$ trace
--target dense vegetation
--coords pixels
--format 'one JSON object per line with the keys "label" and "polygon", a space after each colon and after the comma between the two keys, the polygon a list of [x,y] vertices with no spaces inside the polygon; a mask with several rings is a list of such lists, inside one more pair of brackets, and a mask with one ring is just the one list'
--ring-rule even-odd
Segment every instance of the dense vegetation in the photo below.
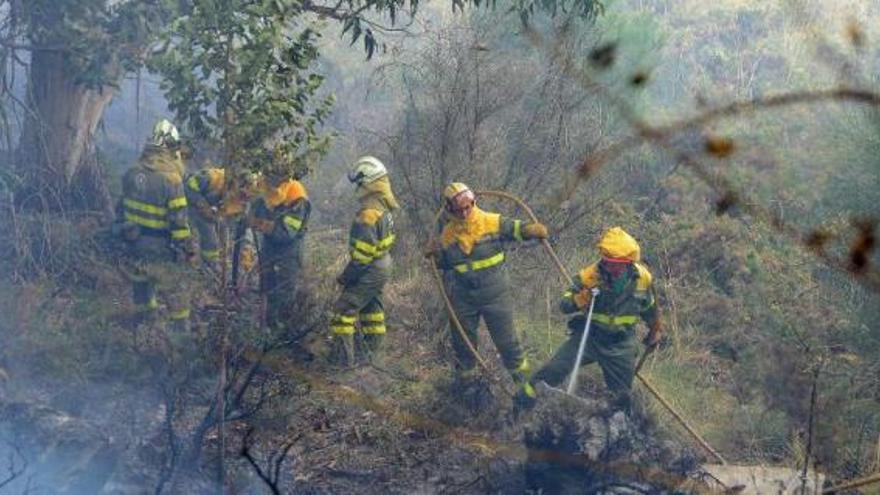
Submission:
{"label": "dense vegetation", "polygon": [[[439,192],[451,179],[518,194],[551,226],[553,243],[572,272],[598,255],[591,246],[604,227],[622,225],[639,239],[659,288],[669,338],[645,368],[645,373],[729,461],[803,467],[805,461],[834,479],[854,479],[880,470],[880,315],[876,229],[880,211],[880,140],[876,5],[857,1],[831,9],[766,2],[663,0],[558,5],[553,2],[516,2],[514,12],[473,2],[421,6],[410,2],[344,2],[334,9],[306,2],[229,2],[0,2],[4,16],[2,117],[3,250],[0,313],[2,401],[39,402],[92,421],[129,445],[119,463],[146,465],[113,479],[169,491],[219,478],[241,491],[258,485],[254,463],[270,486],[352,488],[316,475],[321,469],[360,473],[385,453],[435,460],[453,435],[430,421],[458,422],[501,441],[494,412],[467,422],[443,409],[451,368],[442,308],[419,250],[432,233]],[[113,263],[113,248],[96,210],[106,209],[114,183],[166,105],[196,144],[198,161],[208,156],[236,170],[276,165],[270,158],[282,146],[290,172],[305,176],[316,207],[309,243],[307,297],[297,309],[303,316],[286,336],[260,329],[259,300],[252,290],[235,299],[215,286],[203,287],[197,339],[182,351],[163,337],[130,332],[128,289]],[[288,340],[307,334],[313,351],[322,352],[327,306],[335,295],[334,279],[345,261],[344,235],[354,202],[342,178],[349,162],[367,151],[388,162],[403,209],[388,311],[391,319],[389,370],[336,376],[306,368],[286,351]],[[519,331],[538,361],[544,361],[564,336],[565,323],[554,307],[564,285],[538,247],[523,247],[512,255]],[[50,80],[78,94],[82,127],[73,140],[62,124],[39,123],[59,107],[40,98]],[[650,406],[663,434],[688,442],[661,407]],[[399,469],[375,485],[416,489]],[[56,51],[70,42],[75,56],[59,60]],[[508,204],[487,201],[487,206],[522,215]],[[370,56],[347,45],[360,40]],[[474,457],[493,459],[489,447]],[[599,394],[598,378],[585,389]],[[271,463],[288,466],[279,477]]]}

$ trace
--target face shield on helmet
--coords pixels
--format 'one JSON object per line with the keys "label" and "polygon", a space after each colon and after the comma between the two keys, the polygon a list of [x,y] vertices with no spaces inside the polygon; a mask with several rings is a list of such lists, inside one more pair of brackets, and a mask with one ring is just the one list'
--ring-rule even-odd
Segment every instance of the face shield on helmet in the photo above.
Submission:
{"label": "face shield on helmet", "polygon": [[445,205],[446,211],[455,217],[461,219],[466,219],[469,215],[475,205],[475,195],[472,190],[462,183],[452,183],[444,191]]}

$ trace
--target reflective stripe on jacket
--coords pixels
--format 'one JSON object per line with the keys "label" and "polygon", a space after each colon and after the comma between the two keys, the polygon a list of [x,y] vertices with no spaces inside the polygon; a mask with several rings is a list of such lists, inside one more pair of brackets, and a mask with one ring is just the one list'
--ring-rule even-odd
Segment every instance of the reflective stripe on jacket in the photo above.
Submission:
{"label": "reflective stripe on jacket", "polygon": [[306,230],[311,210],[311,204],[306,194],[305,189],[299,181],[287,180],[255,202],[249,224],[262,234],[267,243],[278,245],[291,245],[302,238]]}
{"label": "reflective stripe on jacket", "polygon": [[225,170],[221,168],[204,168],[188,176],[185,182],[186,195],[191,199],[199,198],[204,200],[211,206],[217,207],[223,199],[226,187],[225,176]]}
{"label": "reflective stripe on jacket", "polygon": [[354,263],[357,266],[368,266],[379,260],[384,259],[388,254],[396,239],[393,227],[393,217],[389,211],[375,207],[364,207],[358,214],[350,229],[349,242],[350,263]]}
{"label": "reflective stripe on jacket", "polygon": [[512,241],[523,241],[522,229],[523,223],[519,220],[505,218],[498,214],[485,212],[475,207],[467,221],[451,220],[444,226],[441,236],[443,248],[438,259],[438,266],[445,270],[451,270],[459,276],[467,278],[480,277],[496,270],[505,263],[506,257],[504,250],[504,243]]}
{"label": "reflective stripe on jacket", "polygon": [[125,221],[138,226],[143,235],[166,236],[175,241],[184,241],[190,238],[191,234],[186,211],[187,203],[177,165],[173,157],[155,151],[150,154],[145,154],[140,163],[127,171],[123,178],[123,196],[120,206],[120,214]]}

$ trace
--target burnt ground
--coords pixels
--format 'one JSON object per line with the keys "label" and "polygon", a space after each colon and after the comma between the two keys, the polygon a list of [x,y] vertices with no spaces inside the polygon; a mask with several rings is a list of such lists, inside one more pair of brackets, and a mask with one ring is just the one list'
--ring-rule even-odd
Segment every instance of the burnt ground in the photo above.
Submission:
{"label": "burnt ground", "polygon": [[[411,329],[396,336],[381,367],[365,366],[349,371],[335,369],[284,348],[262,360],[257,383],[270,397],[260,411],[222,429],[211,428],[205,433],[203,454],[191,465],[182,465],[193,432],[206,415],[217,386],[216,366],[207,357],[217,352],[209,338],[204,341],[203,363],[184,362],[190,373],[179,397],[169,403],[164,393],[176,376],[155,373],[150,353],[131,354],[129,332],[119,332],[119,339],[106,341],[94,369],[112,371],[93,377],[58,376],[22,367],[9,367],[11,384],[0,398],[2,459],[15,459],[16,479],[5,487],[29,488],[31,493],[125,494],[168,493],[218,493],[221,467],[225,494],[271,493],[270,483],[281,493],[421,493],[673,493],[697,470],[693,455],[671,440],[661,438],[649,419],[637,413],[633,419],[610,408],[602,399],[575,401],[549,393],[530,414],[513,419],[510,397],[503,390],[514,387],[494,356],[490,355],[492,383],[483,378],[467,383],[454,382],[445,332],[431,331],[430,323],[414,317],[394,322],[397,328]],[[580,396],[601,397],[601,388],[585,379]],[[244,445],[269,482],[265,483],[241,451]],[[322,355],[324,342],[317,338],[306,346]],[[402,315],[430,314],[406,307]],[[169,437],[169,414],[173,415],[174,438]],[[397,306],[415,302],[400,297]],[[0,463],[0,484],[7,477]],[[704,484],[690,491],[704,491]]]}
{"label": "burnt ground", "polygon": [[[491,384],[482,379],[464,384],[451,381],[451,370],[428,348],[415,345],[391,355],[383,368],[365,366],[347,372],[311,362],[298,362],[289,353],[268,356],[261,371],[269,387],[287,388],[279,401],[246,422],[231,423],[224,430],[223,447],[216,427],[207,433],[204,454],[192,470],[179,469],[163,486],[165,493],[217,493],[218,452],[222,452],[226,493],[270,493],[270,488],[241,454],[243,445],[262,471],[271,475],[277,465],[278,478],[269,480],[282,493],[407,493],[432,494],[455,493],[684,493],[683,483],[699,471],[693,454],[671,440],[658,438],[650,420],[637,412],[627,416],[600,399],[575,400],[543,389],[538,407],[518,419],[512,416],[510,399],[501,388],[513,385],[502,380]],[[149,390],[135,395],[116,386],[85,388],[75,414],[33,402],[6,402],[2,410],[8,433],[31,432],[21,458],[46,460],[28,464],[34,485],[52,493],[96,493],[94,487],[103,483],[103,493],[124,494],[154,493],[169,459],[165,404]],[[183,445],[205,410],[195,407],[176,424]],[[596,390],[583,390],[588,396],[596,396]],[[704,491],[698,483],[691,491]]]}

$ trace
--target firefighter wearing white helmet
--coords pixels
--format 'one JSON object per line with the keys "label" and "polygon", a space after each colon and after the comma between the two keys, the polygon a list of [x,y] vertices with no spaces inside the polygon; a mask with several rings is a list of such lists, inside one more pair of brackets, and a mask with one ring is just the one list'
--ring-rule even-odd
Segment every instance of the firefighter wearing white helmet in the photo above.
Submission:
{"label": "firefighter wearing white helmet", "polygon": [[[183,331],[188,329],[190,312],[188,292],[191,275],[187,269],[187,262],[193,260],[194,252],[187,212],[187,200],[183,187],[183,162],[176,148],[181,142],[176,128],[165,119],[154,126],[154,132],[148,141],[138,162],[125,173],[122,183],[123,196],[118,208],[119,229],[127,242],[132,267],[128,270],[133,287],[133,299],[141,321],[169,321],[172,330]],[[159,294],[165,298],[161,302],[158,298]]]}
{"label": "firefighter wearing white helmet", "polygon": [[155,124],[152,135],[151,143],[152,145],[167,148],[175,148],[180,145],[181,142],[179,133],[176,127],[169,121],[164,118]]}
{"label": "firefighter wearing white helmet", "polygon": [[[371,156],[364,156],[355,161],[348,174],[348,179],[357,186],[356,191],[360,206],[350,229],[349,251],[350,260],[337,280],[344,289],[336,302],[331,323],[334,358],[339,365],[352,366],[355,362],[356,357],[363,357],[374,363],[378,360],[382,342],[386,333],[386,319],[382,298],[383,289],[389,277],[392,262],[390,252],[395,240],[392,214],[399,206],[393,193],[387,170],[382,162]],[[360,349],[355,350],[355,334],[359,330],[362,337]]]}
{"label": "firefighter wearing white helmet", "polygon": [[369,156],[363,156],[356,161],[352,166],[349,172],[348,177],[349,181],[360,186],[372,183],[388,175],[387,169],[383,163],[375,157]]}

